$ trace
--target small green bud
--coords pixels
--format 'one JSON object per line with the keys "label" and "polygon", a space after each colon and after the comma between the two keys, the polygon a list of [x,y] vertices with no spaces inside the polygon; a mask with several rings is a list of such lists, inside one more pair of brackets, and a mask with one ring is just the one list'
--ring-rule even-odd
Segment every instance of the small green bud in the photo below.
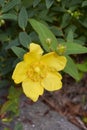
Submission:
{"label": "small green bud", "polygon": [[53,41],[49,38],[48,39],[47,37],[46,42],[49,46],[52,42]]}
{"label": "small green bud", "polygon": [[0,22],[0,27],[5,24],[5,20],[1,19]]}
{"label": "small green bud", "polygon": [[71,14],[73,12],[71,10],[67,10],[67,13]]}
{"label": "small green bud", "polygon": [[57,2],[61,2],[61,0],[56,0]]}
{"label": "small green bud", "polygon": [[2,19],[1,22],[2,26],[3,25],[5,24],[5,20]]}
{"label": "small green bud", "polygon": [[78,19],[80,19],[78,18],[82,15],[79,11],[75,11],[73,14],[74,17]]}
{"label": "small green bud", "polygon": [[7,122],[5,123],[12,121],[12,118],[4,118],[3,117],[2,122]]}
{"label": "small green bud", "polygon": [[64,54],[66,50],[66,46],[61,44],[58,45],[56,50],[59,55],[63,55]]}
{"label": "small green bud", "polygon": [[71,10],[67,10],[67,14],[68,13],[72,16],[73,16],[73,12]]}

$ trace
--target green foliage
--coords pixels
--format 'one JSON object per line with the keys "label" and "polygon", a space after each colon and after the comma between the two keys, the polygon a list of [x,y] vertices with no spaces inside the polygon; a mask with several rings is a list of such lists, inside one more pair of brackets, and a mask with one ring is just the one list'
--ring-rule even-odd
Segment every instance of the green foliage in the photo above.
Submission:
{"label": "green foliage", "polygon": [[[66,0],[0,0],[0,90],[4,89],[6,87],[11,85],[15,86],[15,85],[12,81],[11,75],[14,68],[19,61],[22,60],[23,56],[28,50],[29,44],[32,42],[34,42],[41,45],[46,53],[51,51],[55,51],[59,54],[62,54],[58,51],[62,51],[58,49],[58,45],[63,45],[66,49],[65,48],[63,55],[67,56],[67,64],[64,70],[64,73],[66,73],[73,77],[78,82],[81,78],[80,74],[84,75],[85,72],[87,72],[87,62],[86,55],[84,59],[82,57],[83,53],[87,53],[87,1],[85,0],[70,0],[72,1]],[[12,96],[12,91],[16,91],[15,90],[13,86],[9,91],[10,96],[8,96],[8,100],[3,106],[1,111],[4,112],[9,110],[14,112],[15,113],[16,111],[15,105],[16,107],[19,101],[17,98],[19,98],[19,95]],[[77,57],[80,57],[81,55],[82,64],[77,62]],[[13,109],[13,105],[14,107],[15,109]]]}
{"label": "green foliage", "polygon": [[[47,28],[49,27],[47,27],[43,24],[33,19],[31,19],[29,20],[32,26],[38,34],[42,45],[46,51],[56,51],[57,45],[58,47],[58,42],[56,38],[52,32]],[[68,41],[64,43],[59,43],[62,44],[65,46],[66,46],[66,50],[65,55],[76,54],[87,53],[87,48],[81,45],[74,43],[70,43],[73,42],[73,35],[72,31],[70,31],[67,36],[66,40]],[[67,57],[68,61],[65,69],[65,72],[69,74],[74,78],[77,80],[79,80],[79,76],[77,68],[73,60],[69,57]],[[46,40],[49,39],[50,41],[50,43]]]}
{"label": "green foliage", "polygon": [[85,1],[87,0],[83,1],[82,6],[83,7],[87,6],[87,1]]}
{"label": "green foliage", "polygon": [[87,61],[84,61],[84,63],[80,64],[78,62],[77,67],[78,69],[83,72],[87,72]]}
{"label": "green foliage", "polygon": [[68,62],[67,60],[67,65],[64,70],[65,73],[67,73],[78,81],[80,77],[79,78],[79,74],[75,63],[69,56],[67,56]]}
{"label": "green foliage", "polygon": [[71,43],[67,42],[62,44],[67,46],[66,47],[67,49],[66,48],[66,53],[67,55],[74,54],[78,54],[87,53],[87,48],[81,45],[75,43]]}
{"label": "green foliage", "polygon": [[14,46],[11,48],[14,53],[18,56],[18,58],[22,59],[24,54],[26,51],[22,48]]}
{"label": "green foliage", "polygon": [[21,0],[11,0],[13,1],[9,1],[3,8],[2,6],[2,11],[0,12],[4,13],[7,12],[13,8],[17,5],[20,4]]}
{"label": "green foliage", "polygon": [[2,14],[0,17],[1,21],[2,19],[6,20],[4,19],[9,20],[15,20],[16,21],[17,20],[17,16],[15,14],[11,13],[5,13],[7,14]]}
{"label": "green foliage", "polygon": [[28,15],[25,7],[22,7],[19,13],[18,20],[19,27],[23,29],[24,31],[26,26],[27,26],[28,16]]}
{"label": "green foliage", "polygon": [[46,6],[48,10],[52,5],[54,2],[54,0],[44,0],[46,1]]}
{"label": "green foliage", "polygon": [[41,0],[34,0],[33,3],[33,7],[35,7],[39,4]]}
{"label": "green foliage", "polygon": [[26,48],[28,48],[29,44],[30,42],[31,44],[31,39],[29,35],[25,32],[20,32],[19,34],[19,38],[20,42],[22,45],[23,46]]}
{"label": "green foliage", "polygon": [[[15,89],[12,85],[9,90],[9,93],[7,98],[9,99],[4,103],[4,104],[1,109],[0,114],[3,114],[8,111],[9,113],[9,111],[13,112],[13,113],[15,116],[19,114],[19,110],[18,106],[19,102],[19,98],[21,94],[21,90],[18,89],[18,92],[17,89]],[[15,93],[15,94],[14,95],[14,93]]]}
{"label": "green foliage", "polygon": [[[52,32],[43,24],[33,19],[30,19],[29,22],[30,22],[32,26],[38,34],[40,39],[41,43],[45,50],[49,52],[51,47],[53,49],[55,49],[57,47],[57,43],[58,43],[56,38]],[[50,42],[49,44],[47,40],[48,40],[49,38]],[[50,47],[49,46],[50,43]]]}

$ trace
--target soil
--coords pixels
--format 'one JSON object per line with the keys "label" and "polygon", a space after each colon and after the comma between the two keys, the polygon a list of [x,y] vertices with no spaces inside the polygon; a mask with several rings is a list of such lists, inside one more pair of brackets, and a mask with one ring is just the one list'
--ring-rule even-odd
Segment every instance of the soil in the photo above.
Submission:
{"label": "soil", "polygon": [[81,130],[75,126],[68,121],[67,120],[64,116],[60,116],[60,114],[51,109],[50,108],[50,107],[43,103],[44,102],[39,101],[38,102],[31,105],[27,105],[21,109],[21,112],[19,120],[20,121],[24,124],[23,125],[24,130]]}
{"label": "soil", "polygon": [[[63,81],[63,87],[61,90],[57,91],[51,93],[46,91],[43,96],[39,98],[39,100],[35,103],[34,103],[23,95],[20,100],[20,113],[19,117],[17,117],[10,123],[4,123],[0,122],[0,130],[5,130],[3,129],[7,126],[9,129],[7,130],[17,130],[15,129],[14,129],[17,123],[22,123],[23,127],[23,130],[87,130],[87,74],[85,74],[82,80],[79,82],[73,81],[75,80],[71,78],[67,75],[64,76]],[[21,129],[16,129],[19,130]]]}
{"label": "soil", "polygon": [[[15,130],[14,127],[15,129],[16,124],[21,123],[22,123],[23,129],[24,130],[81,130],[67,120],[64,116],[62,116],[57,112],[53,110],[47,105],[41,101],[35,102],[37,103],[31,103],[24,95],[21,99],[20,108],[21,112],[20,110],[20,116],[14,119],[15,120],[9,123],[4,123],[0,125],[0,130],[4,130],[4,128],[10,128],[7,130]],[[19,128],[20,129],[16,129],[19,130],[23,130]]]}

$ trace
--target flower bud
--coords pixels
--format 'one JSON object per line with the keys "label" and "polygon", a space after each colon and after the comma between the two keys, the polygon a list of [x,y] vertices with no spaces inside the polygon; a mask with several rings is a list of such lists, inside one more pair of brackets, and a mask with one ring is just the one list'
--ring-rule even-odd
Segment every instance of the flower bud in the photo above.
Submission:
{"label": "flower bud", "polygon": [[5,24],[5,20],[1,19],[0,22],[0,27]]}
{"label": "flower bud", "polygon": [[61,44],[58,45],[56,50],[59,55],[63,55],[64,54],[66,50],[66,46]]}
{"label": "flower bud", "polygon": [[49,38],[48,39],[47,37],[46,42],[49,46],[52,42],[53,41]]}

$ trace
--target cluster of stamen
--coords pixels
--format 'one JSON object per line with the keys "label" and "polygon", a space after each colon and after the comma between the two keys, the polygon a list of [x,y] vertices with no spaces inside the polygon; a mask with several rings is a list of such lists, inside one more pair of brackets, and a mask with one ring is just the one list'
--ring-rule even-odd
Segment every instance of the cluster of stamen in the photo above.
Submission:
{"label": "cluster of stamen", "polygon": [[30,65],[27,73],[29,79],[30,79],[35,82],[39,82],[45,78],[47,74],[48,67],[42,63],[40,62],[36,62],[38,63],[34,63]]}

